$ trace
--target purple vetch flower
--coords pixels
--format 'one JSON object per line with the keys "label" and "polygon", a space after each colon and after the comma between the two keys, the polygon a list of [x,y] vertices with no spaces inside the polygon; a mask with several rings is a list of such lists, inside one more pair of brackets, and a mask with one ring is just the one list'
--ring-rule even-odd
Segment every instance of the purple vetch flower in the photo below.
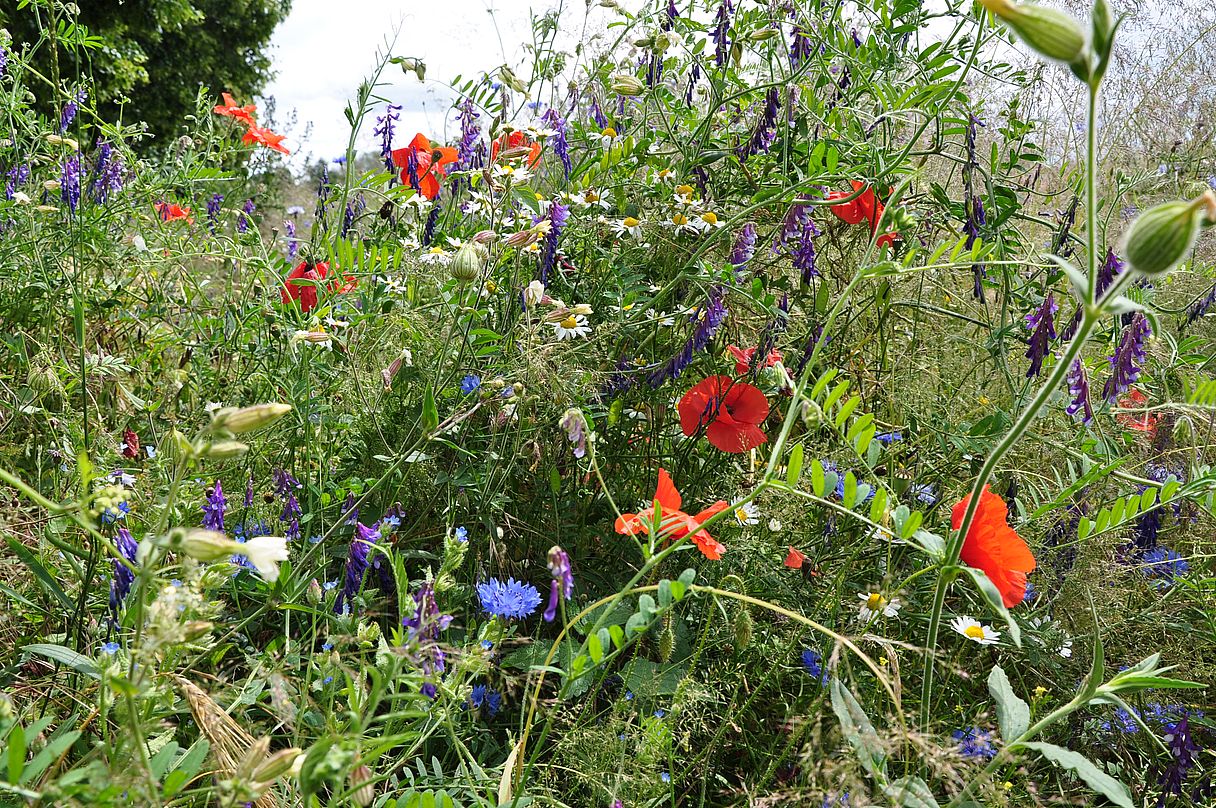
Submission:
{"label": "purple vetch flower", "polygon": [[1092,421],[1093,412],[1090,400],[1089,386],[1085,369],[1080,360],[1075,359],[1066,376],[1072,400],[1065,410],[1067,414],[1075,416],[1078,412],[1082,412],[1081,422],[1087,425]]}
{"label": "purple vetch flower", "polygon": [[692,106],[694,101],[696,87],[701,78],[702,73],[700,59],[694,59],[688,82],[685,90],[684,101],[687,106]]}
{"label": "purple vetch flower", "polygon": [[477,122],[481,115],[475,111],[473,102],[471,98],[467,98],[459,105],[460,112],[458,118],[461,130],[461,138],[457,147],[459,166],[460,170],[471,170],[482,167],[476,147],[480,142],[480,126]]}
{"label": "purple vetch flower", "polygon": [[561,547],[554,545],[548,553],[548,564],[552,577],[549,602],[542,618],[547,622],[551,622],[555,619],[560,600],[567,600],[572,597],[574,582],[572,569],[568,555]]}
{"label": "purple vetch flower", "polygon": [[853,43],[855,48],[862,48],[863,42],[856,28],[850,30]]}
{"label": "purple vetch flower", "polygon": [[326,229],[325,218],[328,207],[328,203],[330,192],[330,180],[328,168],[324,163],[322,163],[318,180],[317,191],[317,201],[314,213],[314,219],[322,224],[322,229]]}
{"label": "purple vetch flower", "polygon": [[729,32],[734,12],[731,0],[721,0],[720,4],[714,18],[714,26],[711,38],[715,44],[714,57],[715,65],[719,68],[725,67],[729,56],[731,45]]}
{"label": "purple vetch flower", "polygon": [[98,139],[97,144],[97,155],[95,159],[90,187],[90,192],[95,202],[102,204],[106,203],[112,194],[118,193],[123,188],[126,170],[121,155],[116,153],[112,145],[107,141]]}
{"label": "purple vetch flower", "polygon": [[1107,289],[1112,285],[1114,281],[1125,270],[1125,262],[1119,258],[1115,252],[1108,248],[1107,254],[1102,264],[1098,267],[1097,282],[1098,298],[1100,299]]}
{"label": "purple vetch flower", "polygon": [[1026,316],[1026,328],[1032,332],[1029,343],[1029,349],[1026,355],[1030,360],[1030,366],[1026,374],[1028,378],[1038,375],[1041,371],[1043,361],[1050,347],[1050,343],[1056,336],[1053,317],[1059,309],[1054,299],[1054,294],[1050,292],[1037,309]]}
{"label": "purple vetch flower", "polygon": [[605,128],[609,125],[609,121],[602,111],[598,99],[592,97],[589,113],[591,118],[599,129]]}
{"label": "purple vetch flower", "polygon": [[0,45],[0,78],[3,78],[6,74],[9,59],[8,50],[4,47]]}
{"label": "purple vetch flower", "polygon": [[737,277],[753,257],[757,240],[757,231],[754,223],[748,222],[740,229],[736,235],[729,262],[734,266]]}
{"label": "purple vetch flower", "polygon": [[435,680],[446,670],[446,654],[439,642],[440,635],[452,623],[452,616],[441,613],[437,604],[432,582],[426,582],[412,596],[415,606],[413,614],[402,621],[407,637],[405,655],[417,665],[428,679],[421,687],[421,692],[429,698],[435,698],[437,694]]}
{"label": "purple vetch flower", "polygon": [[1216,302],[1216,286],[1213,286],[1204,297],[1196,300],[1187,310],[1183,328],[1188,327],[1201,318],[1204,317]]}
{"label": "purple vetch flower", "polygon": [[286,243],[287,255],[290,260],[294,260],[297,256],[299,247],[299,243],[296,237],[296,226],[294,220],[287,218],[284,222],[284,228]]}
{"label": "purple vetch flower", "polygon": [[79,105],[87,99],[87,92],[82,88],[66,103],[61,112],[59,130],[60,134],[66,133],[78,114]]}
{"label": "purple vetch flower", "polygon": [[242,206],[242,212],[238,215],[237,231],[242,234],[247,233],[249,228],[250,222],[249,217],[256,211],[256,205],[252,199],[247,199]]}
{"label": "purple vetch flower", "polygon": [[[112,620],[117,621],[118,611],[130,591],[136,575],[128,566],[118,559],[113,559],[113,576],[110,589],[109,604]],[[135,565],[138,547],[137,543],[127,528],[118,528],[115,537],[115,545],[120,555],[131,565]]]}
{"label": "purple vetch flower", "polygon": [[1104,385],[1102,394],[1104,399],[1113,404],[1119,395],[1126,393],[1139,377],[1146,358],[1145,345],[1147,339],[1151,334],[1151,326],[1143,312],[1136,312],[1130,324],[1125,328],[1116,352],[1108,358],[1111,366],[1111,375]]}
{"label": "purple vetch flower", "polygon": [[777,88],[770,88],[766,94],[761,116],[754,126],[747,140],[737,148],[736,153],[740,161],[745,161],[748,157],[761,152],[767,152],[775,139],[777,117],[780,107],[780,95]]}
{"label": "purple vetch flower", "polygon": [[439,205],[432,205],[425,222],[421,239],[421,243],[423,247],[428,247],[433,243],[440,210]]}
{"label": "purple vetch flower", "polygon": [[565,178],[568,179],[573,167],[567,139],[567,122],[551,107],[542,118],[543,126],[554,131],[552,142],[554,152],[559,158],[562,164]]}
{"label": "purple vetch flower", "polygon": [[720,286],[715,286],[710,292],[704,305],[689,317],[694,328],[682,349],[650,374],[647,379],[652,388],[658,388],[664,383],[679,377],[691,362],[695,355],[703,351],[723,324],[729,312],[724,302],[725,290]]}
{"label": "purple vetch flower", "polygon": [[[981,236],[982,229],[986,224],[986,216],[982,200],[974,191],[973,174],[977,166],[977,127],[986,125],[973,114],[968,116],[965,141],[966,159],[963,169],[964,195],[964,211],[966,218],[963,229],[966,236],[965,247],[970,249]],[[978,300],[984,300],[983,282],[986,277],[986,269],[984,264],[978,262],[972,265],[973,279],[973,295]]]}
{"label": "purple vetch flower", "polygon": [[627,357],[623,357],[617,361],[613,371],[608,374],[608,380],[600,387],[599,396],[600,401],[606,401],[632,388],[636,383],[637,377],[633,370],[635,369],[633,364]]}
{"label": "purple vetch flower", "polygon": [[243,503],[244,508],[249,508],[253,506],[254,500],[254,486],[252,476],[248,476]]}
{"label": "purple vetch flower", "polygon": [[275,468],[272,473],[272,487],[276,495],[280,497],[285,497],[293,491],[302,488],[301,483],[288,472],[281,468]]}
{"label": "purple vetch flower", "polygon": [[799,378],[809,362],[822,335],[822,325],[816,324],[810,328],[804,348],[794,371],[794,378]]}
{"label": "purple vetch flower", "polygon": [[555,199],[550,205],[545,217],[549,222],[549,227],[545,235],[543,244],[541,248],[541,259],[539,275],[539,280],[543,283],[548,283],[549,274],[556,269],[558,246],[561,234],[569,219],[570,210],[568,206]]}
{"label": "purple vetch flower", "polygon": [[810,206],[796,203],[791,208],[785,219],[782,231],[774,245],[774,253],[784,249],[785,253],[790,256],[794,268],[799,271],[802,283],[809,284],[813,278],[819,275],[816,265],[816,250],[813,238],[822,234],[812,219]]}
{"label": "purple vetch flower", "polygon": [[[1189,716],[1185,716],[1165,729],[1164,739],[1171,756],[1170,764],[1161,770],[1157,780],[1162,792],[1157,804],[1158,808],[1164,806],[1169,795],[1182,795],[1191,770],[1199,768],[1200,764],[1198,757],[1200,749],[1194,738],[1189,725]],[[1201,782],[1193,797],[1201,797],[1200,793],[1210,789],[1210,785]],[[1193,799],[1192,804],[1199,804],[1197,799]],[[1203,770],[1199,769],[1202,777]]]}
{"label": "purple vetch flower", "polygon": [[394,133],[394,122],[399,121],[402,105],[387,103],[384,116],[377,116],[376,124],[373,130],[373,136],[380,138],[380,155],[391,177],[390,185],[396,174],[392,156],[392,145]]}
{"label": "purple vetch flower", "polygon": [[211,232],[214,234],[218,225],[219,216],[222,209],[222,205],[224,198],[220,193],[214,193],[208,201],[206,206],[208,223]]}
{"label": "purple vetch flower", "polygon": [[341,231],[341,236],[346,236],[353,227],[357,217],[365,211],[366,207],[366,200],[362,192],[358,192],[347,204],[345,209]]}
{"label": "purple vetch flower", "polygon": [[353,492],[349,492],[343,503],[342,510],[343,524],[353,526],[358,524],[359,512],[357,505],[355,494]]}
{"label": "purple vetch flower", "polygon": [[563,415],[559,423],[560,427],[565,431],[569,440],[574,445],[573,453],[576,458],[583,458],[586,454],[589,431],[585,417],[579,408],[570,408]]}
{"label": "purple vetch flower", "polygon": [[372,545],[378,543],[381,537],[378,524],[368,527],[356,522],[356,533],[352,539],[346,563],[343,586],[335,601],[334,610],[336,614],[343,614],[349,611],[354,598],[362,588],[364,577],[369,565],[368,560]]}
{"label": "purple vetch flower", "polygon": [[6,197],[10,201],[14,198],[17,188],[25,184],[29,179],[31,171],[28,163],[22,163],[14,166],[9,169],[6,174],[6,187],[5,191]]}
{"label": "purple vetch flower", "polygon": [[203,514],[202,525],[206,529],[221,532],[225,530],[224,521],[225,511],[227,502],[222,490],[221,482],[217,479],[213,487],[206,492],[205,499],[202,509]]}
{"label": "purple vetch flower", "polygon": [[813,53],[813,49],[810,37],[799,24],[793,28],[789,49],[789,57],[792,72],[797,72],[801,66],[809,60]]}
{"label": "purple vetch flower", "polygon": [[68,208],[70,213],[74,214],[79,206],[81,195],[81,181],[83,172],[79,153],[75,152],[62,163],[60,181],[60,198]]}

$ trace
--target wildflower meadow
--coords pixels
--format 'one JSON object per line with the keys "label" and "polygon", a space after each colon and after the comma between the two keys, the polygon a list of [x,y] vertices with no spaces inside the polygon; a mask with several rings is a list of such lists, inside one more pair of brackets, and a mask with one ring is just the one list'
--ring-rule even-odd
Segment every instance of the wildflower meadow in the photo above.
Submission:
{"label": "wildflower meadow", "polygon": [[[464,76],[435,76],[425,59],[448,45],[406,26],[388,34],[346,107],[347,151],[302,162],[308,132],[240,81],[214,87],[182,75],[136,75],[156,61],[129,56],[136,27],[89,29],[87,2],[0,1],[0,464],[0,806],[767,807],[1216,806],[1216,469],[1216,171],[1213,13],[1100,0],[1090,6],[987,0],[596,0],[548,9],[500,2],[495,13],[531,20],[525,59]],[[453,100],[432,131],[415,132],[389,78],[445,88]],[[139,81],[171,84],[185,111],[136,117]],[[173,19],[207,20],[182,0]]]}

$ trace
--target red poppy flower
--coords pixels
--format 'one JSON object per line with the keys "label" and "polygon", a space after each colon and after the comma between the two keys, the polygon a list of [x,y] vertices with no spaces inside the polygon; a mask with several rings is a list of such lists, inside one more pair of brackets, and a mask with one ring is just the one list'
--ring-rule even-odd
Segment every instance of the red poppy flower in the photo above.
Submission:
{"label": "red poppy flower", "polygon": [[343,283],[336,277],[332,278],[328,284],[321,283],[329,276],[329,263],[323,262],[312,265],[305,261],[297,265],[288,275],[281,290],[281,302],[285,305],[293,301],[298,301],[304,314],[310,312],[318,304],[318,290],[320,286],[327,285],[328,292],[340,294],[351,290],[355,285],[355,280],[348,275]]}
{"label": "red poppy flower", "polygon": [[183,207],[175,203],[156,202],[154,206],[158,216],[161,220],[166,222],[185,219],[189,223],[194,223],[190,213],[190,207]]}
{"label": "red poppy flower", "polygon": [[[736,361],[736,373],[741,375],[749,371],[752,360],[757,349],[756,347],[741,349],[734,345],[729,345],[727,348]],[[773,348],[761,368],[771,367],[784,359],[781,352]]]}
{"label": "red poppy flower", "polygon": [[[1136,413],[1120,413],[1116,415],[1116,419],[1120,424],[1129,429],[1145,433],[1150,438],[1155,437],[1160,415],[1150,412]],[[1142,408],[1148,402],[1148,396],[1141,390],[1133,388],[1123,397],[1118,400],[1118,407],[1129,409]]]}
{"label": "red poppy flower", "polygon": [[784,562],[784,566],[794,569],[802,569],[803,565],[806,560],[806,556],[792,546],[788,546],[789,550]]}
{"label": "red poppy flower", "polygon": [[255,125],[250,125],[242,138],[242,142],[247,145],[260,145],[286,155],[290,155],[290,150],[282,144],[285,136]]}
{"label": "red poppy flower", "polygon": [[214,108],[214,113],[221,116],[230,117],[250,127],[255,125],[256,106],[252,104],[242,106],[237,103],[230,94],[226,92],[221,94],[223,103]]}
{"label": "red poppy flower", "polygon": [[711,376],[701,381],[685,394],[678,405],[682,429],[685,435],[692,436],[704,427],[708,441],[717,448],[730,453],[744,453],[762,444],[768,439],[759,426],[768,416],[769,404],[763,393],[753,385],[734,381],[726,376]]}
{"label": "red poppy flower", "polygon": [[[960,559],[969,566],[983,570],[999,591],[1006,607],[1015,606],[1024,599],[1027,582],[1027,574],[1036,568],[1035,558],[1026,544],[1007,523],[1007,506],[1003,499],[985,486],[981,494],[980,503],[964,541]],[[956,530],[960,528],[970,499],[970,494],[952,508],[952,529]]]}
{"label": "red poppy flower", "polygon": [[392,150],[393,164],[402,169],[401,181],[404,185],[411,186],[411,180],[409,167],[411,156],[414,163],[414,176],[418,183],[418,191],[426,198],[432,200],[436,198],[439,192],[439,178],[445,175],[443,166],[458,160],[458,153],[453,147],[432,147],[429,139],[419,132],[406,148]]}
{"label": "red poppy flower", "polygon": [[649,534],[655,520],[655,511],[659,510],[659,536],[668,539],[678,539],[689,537],[705,556],[712,560],[718,560],[726,548],[701,527],[706,520],[730,507],[727,502],[720,500],[693,517],[682,511],[682,498],[665,469],[660,469],[652,506],[636,514],[624,514],[617,518],[615,525],[616,532],[625,535]]}
{"label": "red poppy flower", "polygon": [[498,138],[491,143],[491,162],[495,161],[500,151],[513,151],[517,149],[527,149],[528,161],[528,168],[535,168],[540,161],[541,155],[541,144],[531,140],[523,131],[513,131]]}
{"label": "red poppy flower", "polygon": [[[872,188],[855,179],[852,183],[854,189],[853,193],[839,192],[832,192],[827,195],[827,201],[844,199],[865,188],[864,192],[850,201],[831,204],[830,209],[839,218],[849,224],[859,224],[867,221],[873,236],[884,213],[884,206],[876,197]],[[879,248],[893,246],[899,235],[895,233],[887,233],[879,237],[876,243]]]}

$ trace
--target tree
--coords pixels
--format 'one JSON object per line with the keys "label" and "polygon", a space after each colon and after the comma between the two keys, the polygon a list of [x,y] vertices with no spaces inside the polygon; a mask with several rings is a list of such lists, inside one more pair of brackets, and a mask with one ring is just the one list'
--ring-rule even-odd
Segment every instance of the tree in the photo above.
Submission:
{"label": "tree", "polygon": [[[77,5],[53,0],[0,0],[0,22],[13,36],[15,48],[33,47],[33,66],[63,90],[68,76],[92,76],[94,99],[103,118],[131,123],[144,120],[154,138],[152,147],[165,145],[182,130],[184,117],[193,112],[200,87],[215,98],[224,90],[243,100],[259,93],[271,75],[271,64],[264,51],[275,28],[290,11],[290,0],[88,0]],[[49,91],[40,101],[49,115],[57,115],[61,100]],[[45,30],[59,32],[53,37],[42,35]]]}

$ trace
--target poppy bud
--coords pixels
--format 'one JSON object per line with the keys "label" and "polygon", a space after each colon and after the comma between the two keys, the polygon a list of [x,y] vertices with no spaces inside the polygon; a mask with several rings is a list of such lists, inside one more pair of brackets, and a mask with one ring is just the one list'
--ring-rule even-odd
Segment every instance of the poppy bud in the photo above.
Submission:
{"label": "poppy bud", "polygon": [[1216,194],[1209,190],[1192,201],[1171,201],[1154,206],[1139,216],[1132,224],[1126,237],[1125,252],[1129,264],[1136,270],[1144,274],[1153,275],[1169,271],[1181,261],[1194,243],[1203,220],[1216,221]]}
{"label": "poppy bud", "polygon": [[630,96],[636,96],[644,93],[644,86],[636,77],[626,74],[618,74],[612,79],[611,89],[619,95]]}
{"label": "poppy bud", "polygon": [[780,32],[777,28],[765,27],[751,32],[747,37],[754,42],[761,42],[778,36]]}
{"label": "poppy bud", "polygon": [[1029,46],[1047,58],[1071,64],[1080,61],[1086,48],[1085,36],[1079,22],[1069,14],[1034,4],[1013,3],[1008,0],[981,0],[982,5],[1004,22]]}
{"label": "poppy bud", "polygon": [[753,622],[749,610],[743,608],[737,614],[734,625],[734,646],[737,654],[749,645],[753,631]]}
{"label": "poppy bud", "polygon": [[463,285],[474,281],[481,272],[483,264],[476,245],[470,241],[461,245],[451,263],[449,269],[452,276],[457,282]]}

